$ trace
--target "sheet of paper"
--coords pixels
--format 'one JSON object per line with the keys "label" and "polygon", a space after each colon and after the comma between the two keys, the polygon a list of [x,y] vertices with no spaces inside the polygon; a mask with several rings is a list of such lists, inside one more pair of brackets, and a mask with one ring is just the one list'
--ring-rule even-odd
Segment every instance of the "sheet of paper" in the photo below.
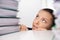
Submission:
{"label": "sheet of paper", "polygon": [[0,39],[3,40],[52,40],[53,36],[53,33],[50,31],[23,31],[25,32],[20,32],[14,33],[7,35],[1,36]]}

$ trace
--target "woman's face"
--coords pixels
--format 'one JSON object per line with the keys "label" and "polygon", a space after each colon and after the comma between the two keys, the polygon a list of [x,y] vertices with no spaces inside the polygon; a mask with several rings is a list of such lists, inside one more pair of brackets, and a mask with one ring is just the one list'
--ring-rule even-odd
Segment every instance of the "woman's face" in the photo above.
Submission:
{"label": "woman's face", "polygon": [[42,10],[40,10],[38,14],[36,16],[33,22],[33,26],[32,29],[35,30],[46,30],[50,28],[51,27],[53,18],[52,17],[50,13],[46,11]]}

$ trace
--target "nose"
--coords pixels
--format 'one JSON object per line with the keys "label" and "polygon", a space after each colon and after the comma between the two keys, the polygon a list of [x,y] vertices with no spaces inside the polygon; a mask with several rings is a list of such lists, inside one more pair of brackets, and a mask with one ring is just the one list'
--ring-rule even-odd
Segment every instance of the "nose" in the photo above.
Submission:
{"label": "nose", "polygon": [[39,20],[36,20],[36,24],[38,25],[39,24]]}

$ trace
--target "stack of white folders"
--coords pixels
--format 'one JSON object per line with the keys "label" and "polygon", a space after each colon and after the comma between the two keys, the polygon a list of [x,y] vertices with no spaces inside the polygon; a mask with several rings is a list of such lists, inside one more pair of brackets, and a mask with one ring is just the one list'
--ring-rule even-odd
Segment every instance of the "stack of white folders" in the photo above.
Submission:
{"label": "stack of white folders", "polygon": [[19,30],[18,27],[19,29],[18,25],[19,21],[19,18],[16,17],[18,10],[17,12],[18,5],[18,1],[14,0],[0,0],[0,35],[8,34],[14,32],[15,32]]}
{"label": "stack of white folders", "polygon": [[19,30],[19,26],[17,25],[13,26],[15,25],[11,26],[7,26],[1,27],[0,25],[0,36],[12,33],[20,31]]}
{"label": "stack of white folders", "polygon": [[7,25],[17,25],[19,23],[19,19],[17,18],[0,18],[0,26]]}
{"label": "stack of white folders", "polygon": [[17,13],[16,11],[7,10],[3,9],[0,9],[0,17],[16,17]]}
{"label": "stack of white folders", "polygon": [[17,9],[18,7],[18,2],[15,0],[0,0],[0,7],[10,8],[13,9]]}

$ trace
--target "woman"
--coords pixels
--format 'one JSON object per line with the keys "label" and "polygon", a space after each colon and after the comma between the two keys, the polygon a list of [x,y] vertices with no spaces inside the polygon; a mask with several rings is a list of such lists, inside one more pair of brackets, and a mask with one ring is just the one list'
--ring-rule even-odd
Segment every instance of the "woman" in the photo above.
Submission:
{"label": "woman", "polygon": [[[48,8],[47,8],[40,10],[36,16],[33,22],[32,26],[32,30],[40,31],[41,30],[51,30],[53,28],[51,27],[55,25],[54,21],[55,19],[55,18],[53,14],[53,10]],[[29,29],[25,26],[25,25],[21,25],[20,27],[20,31],[25,31]]]}

